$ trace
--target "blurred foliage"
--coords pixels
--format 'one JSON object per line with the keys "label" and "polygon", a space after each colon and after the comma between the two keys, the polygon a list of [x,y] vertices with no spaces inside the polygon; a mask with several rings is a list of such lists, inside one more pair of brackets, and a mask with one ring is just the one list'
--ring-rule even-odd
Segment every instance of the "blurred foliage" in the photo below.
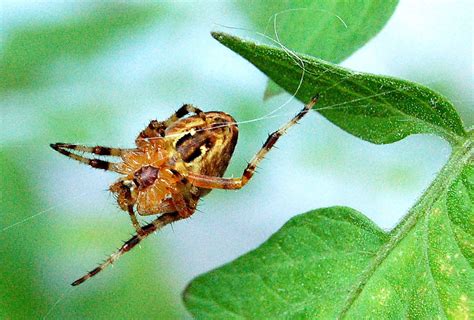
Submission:
{"label": "blurred foliage", "polygon": [[[0,230],[2,271],[0,275],[0,318],[5,319],[30,319],[43,318],[51,310],[50,318],[88,318],[103,319],[112,317],[127,318],[134,318],[138,315],[148,318],[178,318],[180,313],[176,298],[172,299],[167,291],[165,275],[160,268],[167,267],[162,263],[158,263],[150,247],[157,243],[144,244],[144,249],[133,253],[133,259],[124,260],[116,271],[110,270],[92,286],[86,285],[75,290],[69,286],[73,269],[76,276],[97,263],[90,248],[99,247],[108,247],[111,252],[119,242],[121,235],[127,235],[126,230],[118,231],[116,223],[99,223],[91,224],[84,218],[82,226],[66,217],[61,218],[62,212],[53,206],[51,212],[57,218],[53,227],[47,219],[37,219],[32,223],[23,224],[4,230]],[[3,148],[0,153],[0,164],[3,176],[0,182],[2,193],[0,212],[2,219],[2,227],[41,212],[45,204],[36,195],[38,191],[31,182],[30,175],[34,168],[20,156],[13,156],[17,149]],[[87,259],[70,255],[75,251],[81,251]],[[69,298],[61,301],[54,307],[55,302],[63,296]],[[66,263],[60,256],[70,256]],[[83,230],[78,233],[77,228]],[[81,235],[88,235],[80,239]],[[101,225],[104,229],[98,230]]]}
{"label": "blurred foliage", "polygon": [[110,4],[87,10],[88,12],[64,21],[37,25],[28,25],[15,30],[4,40],[2,56],[0,60],[0,90],[21,89],[48,84],[49,80],[44,72],[57,60],[61,58],[86,59],[96,56],[103,50],[109,47],[113,42],[129,37],[159,17],[164,11],[152,6],[133,6],[118,4]]}
{"label": "blurred foliage", "polygon": [[[1,231],[0,236],[2,244],[0,251],[2,264],[2,271],[0,275],[0,314],[3,319],[15,316],[26,318],[33,315],[34,309],[38,307],[38,293],[33,285],[38,282],[35,278],[37,263],[36,259],[37,249],[34,242],[29,237],[40,238],[45,235],[45,230],[36,230],[34,236],[20,229],[24,233],[20,247],[17,243],[18,239],[9,235],[6,231]],[[18,220],[18,212],[26,213],[35,211],[35,200],[32,196],[31,186],[28,181],[28,175],[22,167],[21,160],[12,156],[12,150],[3,148],[0,152],[0,165],[2,173],[2,179],[0,179],[1,201],[0,212],[2,219],[8,225]],[[10,186],[15,180],[15,188]],[[25,304],[34,308],[24,308]]]}

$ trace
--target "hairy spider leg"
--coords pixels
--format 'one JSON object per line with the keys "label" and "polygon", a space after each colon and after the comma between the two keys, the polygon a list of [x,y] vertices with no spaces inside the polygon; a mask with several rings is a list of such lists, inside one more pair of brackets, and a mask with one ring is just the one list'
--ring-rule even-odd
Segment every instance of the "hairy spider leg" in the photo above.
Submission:
{"label": "hairy spider leg", "polygon": [[190,104],[185,104],[176,111],[176,112],[167,119],[163,121],[152,120],[149,124],[138,136],[135,141],[137,145],[140,145],[140,140],[147,139],[151,138],[164,137],[166,128],[167,128],[175,122],[187,115],[193,113],[199,116],[204,120],[206,119],[205,113],[198,108]]}
{"label": "hairy spider leg", "polygon": [[127,207],[127,212],[128,212],[133,226],[138,234],[143,234],[143,229],[140,224],[137,218],[135,213],[134,208],[135,203],[131,204],[130,203]]}
{"label": "hairy spider leg", "polygon": [[[188,204],[185,199],[181,190],[184,188],[179,188],[180,192],[175,192],[171,198],[164,200],[153,214],[149,214],[147,215],[163,214],[172,212],[176,211],[180,214],[182,218],[186,218],[192,215],[195,211],[197,201]],[[136,231],[138,235],[142,235],[144,233],[143,228],[140,224],[136,216],[135,212],[134,207],[136,203],[136,199],[129,198],[128,200],[127,211],[129,214],[132,224]],[[123,186],[131,192],[130,188],[124,184]]]}
{"label": "hairy spider leg", "polygon": [[[114,166],[116,164],[99,159],[90,159],[78,155],[67,150],[76,150],[76,151],[108,156],[120,156],[126,152],[132,151],[134,149],[126,149],[105,147],[101,146],[89,147],[81,145],[62,143],[57,143],[53,144],[50,144],[50,147],[62,154],[78,161],[99,169],[102,169],[117,172]],[[159,137],[164,135],[164,130],[172,124],[188,114],[194,113],[204,119],[206,118],[205,113],[198,108],[190,104],[185,104],[178,109],[175,113],[166,120],[162,122],[154,120],[150,122],[147,128],[140,133],[136,141],[147,138]]]}
{"label": "hairy spider leg", "polygon": [[181,107],[172,115],[166,120],[163,122],[168,126],[169,126],[183,117],[191,113],[193,113],[197,115],[204,120],[206,117],[204,112],[198,108],[190,104],[185,104]]}
{"label": "hairy spider leg", "polygon": [[174,205],[177,211],[182,218],[186,218],[192,215],[195,211],[195,206],[190,206],[186,201],[182,193],[178,192],[177,191],[174,195],[173,193],[172,200]]}
{"label": "hairy spider leg", "polygon": [[[101,169],[108,171],[112,171],[120,173],[115,166],[117,164],[115,163],[95,158],[92,159],[81,156],[68,150],[74,150],[88,152],[95,154],[108,155],[104,153],[109,152],[111,156],[115,156],[116,153],[121,152],[126,150],[124,149],[111,148],[96,146],[98,147],[88,147],[77,145],[68,144],[62,143],[57,143],[49,145],[56,151],[66,156],[90,166],[94,168]],[[96,153],[101,152],[103,153]]]}
{"label": "hairy spider leg", "polygon": [[[100,146],[89,147],[87,146],[74,144],[60,143],[55,143],[57,144],[53,144],[58,148],[60,148],[74,150],[81,152],[89,153],[99,155],[119,157],[120,156],[126,152],[129,152],[133,150],[133,149],[116,148]],[[54,146],[53,149],[55,149],[56,150]]]}
{"label": "hairy spider leg", "polygon": [[247,166],[240,178],[226,178],[203,175],[190,172],[186,175],[188,181],[195,186],[208,189],[240,189],[251,179],[254,174],[256,168],[261,161],[282,135],[286,133],[289,128],[298,123],[314,106],[317,103],[319,96],[316,94],[306,106],[288,122],[276,131],[269,135],[266,141]]}
{"label": "hairy spider leg", "polygon": [[154,232],[173,222],[177,221],[184,218],[177,212],[173,212],[169,213],[165,213],[150,223],[142,227],[142,233],[135,235],[123,244],[120,249],[111,255],[100,265],[72,283],[72,286],[76,286],[82,283],[100,272],[120,258],[122,255],[131,250],[137,245],[144,239]]}
{"label": "hairy spider leg", "polygon": [[[156,213],[142,214],[143,215],[152,215],[170,213],[176,211],[177,211],[177,209],[172,198],[164,200],[158,207]],[[131,202],[127,207],[127,213],[128,211],[133,226],[138,234],[143,234],[143,228],[140,224],[136,216],[136,214],[134,208],[136,202]]]}
{"label": "hairy spider leg", "polygon": [[[153,221],[153,222],[142,227],[138,226],[140,233],[137,228],[137,234],[123,244],[119,250],[111,255],[100,265],[72,283],[73,286],[77,286],[106,268],[108,266],[118,260],[122,255],[131,250],[144,239],[154,232],[171,223],[191,216],[195,211],[195,205],[188,206],[181,192],[176,192],[171,194],[171,200],[176,209],[176,211],[164,213]],[[133,204],[129,208],[129,212],[132,218],[133,208]],[[155,213],[160,215],[160,212]],[[182,182],[178,182],[179,185]]]}

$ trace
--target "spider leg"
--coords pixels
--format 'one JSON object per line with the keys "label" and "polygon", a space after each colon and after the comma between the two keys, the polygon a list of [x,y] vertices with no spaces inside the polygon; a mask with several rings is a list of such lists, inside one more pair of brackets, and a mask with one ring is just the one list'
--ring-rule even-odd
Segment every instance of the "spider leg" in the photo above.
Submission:
{"label": "spider leg", "polygon": [[269,135],[266,141],[247,166],[240,178],[226,178],[202,175],[190,172],[186,175],[187,180],[195,186],[208,189],[240,189],[251,179],[257,166],[282,135],[286,133],[288,129],[294,125],[309,112],[317,102],[319,97],[316,94],[306,106],[288,122],[276,131]]}
{"label": "spider leg", "polygon": [[185,195],[184,197],[182,192],[177,192],[172,194],[172,202],[181,218],[186,218],[192,215],[195,211],[195,206],[196,202],[192,204],[187,201],[186,200]]}
{"label": "spider leg", "polygon": [[191,113],[194,113],[203,119],[205,119],[205,115],[203,111],[196,107],[190,104],[184,104],[183,106],[179,108],[176,112],[163,122],[166,126],[167,127],[177,121],[181,118]]}
{"label": "spider leg", "polygon": [[128,213],[132,224],[138,234],[142,234],[143,232],[142,228],[136,216],[135,212],[134,207],[137,201],[137,195],[136,188],[133,188],[134,184],[131,180],[119,180],[110,186],[109,190],[115,195],[120,208]]}
{"label": "spider leg", "polygon": [[[171,194],[171,197],[164,207],[171,208],[171,206],[176,207],[176,210],[172,212],[164,213],[153,221],[153,222],[142,227],[138,223],[133,209],[133,205],[128,205],[128,211],[133,222],[135,220],[134,226],[137,230],[137,234],[123,244],[121,248],[110,256],[109,258],[97,267],[72,283],[73,286],[77,286],[98,273],[117,260],[124,254],[132,249],[152,233],[171,223],[188,217],[195,212],[195,206],[197,202],[193,201],[186,201],[186,199],[182,192],[177,191]],[[180,189],[185,186],[180,182],[176,183]]]}
{"label": "spider leg", "polygon": [[171,200],[173,205],[182,218],[186,218],[190,216],[195,212],[197,204],[199,198],[195,198],[189,191],[189,188],[186,187],[186,184],[188,184],[188,180],[178,171],[174,169],[170,170],[177,179],[175,187],[176,187],[175,191],[171,193]]}
{"label": "spider leg", "polygon": [[135,141],[139,147],[141,140],[151,138],[164,137],[166,128],[183,117],[190,113],[194,113],[204,119],[206,118],[205,113],[198,108],[190,104],[185,104],[177,110],[174,114],[170,116],[167,120],[163,121],[152,120],[149,124],[138,136]]}
{"label": "spider leg", "polygon": [[82,283],[93,276],[97,274],[103,270],[108,266],[112,264],[124,254],[132,249],[152,233],[171,223],[182,219],[182,216],[177,212],[172,212],[170,213],[166,213],[157,218],[152,222],[142,227],[143,233],[135,235],[127,241],[114,253],[110,256],[100,265],[72,283],[72,286],[76,286]]}
{"label": "spider leg", "polygon": [[117,169],[115,163],[113,163],[99,159],[95,158],[90,159],[79,155],[67,150],[68,149],[73,150],[77,150],[66,147],[70,145],[59,143],[55,144],[50,144],[50,147],[56,151],[66,156],[83,163],[88,165],[94,168],[101,169],[108,171],[112,171],[120,173]]}
{"label": "spider leg", "polygon": [[132,224],[135,229],[137,233],[137,234],[142,235],[143,233],[143,229],[140,224],[136,216],[134,209],[134,205],[132,204],[127,206],[127,211],[129,214]]}
{"label": "spider leg", "polygon": [[64,149],[75,150],[81,152],[89,153],[99,155],[110,156],[114,156],[118,157],[120,156],[124,153],[132,151],[134,149],[129,149],[115,148],[100,146],[90,147],[82,145],[71,144],[63,143],[55,143],[53,149],[57,150],[55,148],[55,147]]}
{"label": "spider leg", "polygon": [[110,188],[114,189],[118,184],[118,189],[120,194],[119,197],[119,204],[122,209],[128,212],[131,222],[137,233],[139,235],[143,234],[143,230],[136,216],[134,208],[137,200],[136,193],[134,193],[132,188],[130,184],[129,184],[124,181],[119,181]]}

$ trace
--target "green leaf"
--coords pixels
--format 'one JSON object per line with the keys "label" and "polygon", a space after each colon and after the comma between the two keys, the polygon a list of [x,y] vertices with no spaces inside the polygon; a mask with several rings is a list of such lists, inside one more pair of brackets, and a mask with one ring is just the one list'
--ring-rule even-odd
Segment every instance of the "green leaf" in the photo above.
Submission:
{"label": "green leaf", "polygon": [[185,303],[189,311],[198,319],[282,318],[315,319],[332,319],[336,318],[367,319],[435,318],[468,319],[474,307],[474,294],[472,286],[474,282],[473,259],[474,245],[474,131],[462,145],[455,148],[452,156],[436,179],[403,221],[389,234],[381,230],[361,214],[351,208],[337,207],[316,210],[293,218],[265,243],[259,248],[216,270],[210,272],[192,281],[184,294]]}
{"label": "green leaf", "polygon": [[[281,49],[259,44],[222,33],[213,33],[213,37],[226,46],[248,60],[289,93],[296,93],[296,97],[305,104],[318,92],[321,97],[315,109],[332,122],[346,131],[360,138],[377,144],[390,143],[400,140],[409,135],[420,133],[432,133],[443,137],[453,144],[458,144],[466,134],[459,116],[451,103],[443,96],[421,85],[403,80],[352,71],[321,60],[300,54],[293,56]],[[305,80],[300,85],[302,74]],[[302,66],[304,63],[304,75]]]}
{"label": "green leaf", "polygon": [[[259,30],[274,38],[278,37],[281,43],[289,49],[335,63],[339,63],[348,57],[372,38],[381,30],[393,13],[398,3],[396,0],[377,1],[367,0],[360,1],[308,0],[284,1],[261,0],[253,1],[238,2],[237,4]],[[280,93],[281,89],[270,81],[266,91],[266,97]]]}
{"label": "green leaf", "polygon": [[0,90],[23,89],[50,81],[44,69],[53,64],[57,59],[66,58],[84,59],[92,57],[115,42],[124,38],[129,37],[157,17],[158,12],[156,7],[135,6],[114,4],[99,7],[73,20],[67,20],[63,22],[48,23],[23,26],[17,29],[13,29],[11,33],[5,37],[4,48],[0,61]]}

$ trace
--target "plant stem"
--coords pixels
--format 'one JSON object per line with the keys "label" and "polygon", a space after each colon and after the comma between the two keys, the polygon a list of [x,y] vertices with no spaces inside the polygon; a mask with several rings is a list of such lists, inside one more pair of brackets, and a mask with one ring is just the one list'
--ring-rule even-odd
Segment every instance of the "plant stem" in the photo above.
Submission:
{"label": "plant stem", "polygon": [[342,319],[350,309],[353,304],[357,299],[367,283],[378,268],[389,255],[392,251],[408,234],[417,223],[421,219],[430,211],[432,207],[446,192],[453,182],[459,175],[466,164],[473,161],[474,155],[474,130],[471,130],[462,144],[454,145],[452,154],[447,162],[430,186],[399,224],[390,233],[390,240],[384,245],[380,249],[372,262],[361,275],[358,283],[354,286],[347,299],[337,319]]}

